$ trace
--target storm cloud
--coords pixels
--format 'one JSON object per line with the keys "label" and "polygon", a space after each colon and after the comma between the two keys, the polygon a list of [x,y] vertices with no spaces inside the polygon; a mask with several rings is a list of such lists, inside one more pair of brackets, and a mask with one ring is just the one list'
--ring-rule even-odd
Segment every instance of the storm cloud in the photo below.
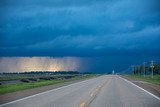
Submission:
{"label": "storm cloud", "polygon": [[[160,40],[160,6],[159,0],[119,0],[53,0],[5,0],[0,3],[0,57],[19,56],[21,57],[36,56],[67,57],[67,56],[82,57],[107,57],[109,56],[113,58],[120,56],[130,56],[127,60],[132,59],[135,55],[139,56],[141,60],[151,58],[160,57],[160,46],[158,45]],[[120,60],[124,60],[121,57]]]}

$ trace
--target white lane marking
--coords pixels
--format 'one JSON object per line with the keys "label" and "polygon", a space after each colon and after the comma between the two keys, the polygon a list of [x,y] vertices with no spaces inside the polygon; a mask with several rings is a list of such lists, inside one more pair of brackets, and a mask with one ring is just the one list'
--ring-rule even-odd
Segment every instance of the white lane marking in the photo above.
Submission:
{"label": "white lane marking", "polygon": [[[15,103],[20,101],[25,100],[33,97],[35,97],[39,95],[45,94],[53,91],[60,90],[60,89],[66,88],[77,84],[82,83],[92,80],[92,79],[96,79],[96,78],[92,78],[92,79],[83,80],[83,81],[77,82],[69,85],[64,86],[47,91],[36,94],[16,100],[7,103],[1,104],[0,107],[2,107],[2,106],[6,106],[6,105],[12,104],[12,103]],[[99,78],[98,76],[97,78]],[[101,77],[101,76],[100,76]]]}
{"label": "white lane marking", "polygon": [[140,89],[149,94],[155,98],[159,100],[160,100],[160,97],[157,96],[144,89],[133,83],[132,82],[125,79],[119,76],[118,77],[131,84],[135,86]]}

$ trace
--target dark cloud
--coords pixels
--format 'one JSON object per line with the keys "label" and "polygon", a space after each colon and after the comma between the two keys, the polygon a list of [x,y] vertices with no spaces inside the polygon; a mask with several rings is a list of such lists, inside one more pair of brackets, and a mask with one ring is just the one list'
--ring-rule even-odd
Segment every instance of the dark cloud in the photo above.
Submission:
{"label": "dark cloud", "polygon": [[159,45],[160,35],[160,23],[159,19],[160,15],[159,0],[154,0],[150,1],[150,0],[107,0],[26,0],[6,0],[0,3],[0,55],[3,56],[81,56],[85,57],[92,56],[92,57],[109,56],[113,55],[116,57],[120,55],[139,55],[151,57],[160,57],[160,49]]}
{"label": "dark cloud", "polygon": [[57,7],[63,7],[74,6],[78,6],[91,5],[97,3],[95,4],[100,3],[108,3],[118,1],[120,0],[83,0],[79,1],[75,0],[46,0],[48,1],[44,0],[27,0],[29,1],[23,0],[13,0],[15,1],[11,0],[6,0],[2,2],[1,5],[4,6],[29,6],[31,5],[38,6],[36,5],[41,6],[47,6],[47,7],[49,6],[54,7],[52,6]]}

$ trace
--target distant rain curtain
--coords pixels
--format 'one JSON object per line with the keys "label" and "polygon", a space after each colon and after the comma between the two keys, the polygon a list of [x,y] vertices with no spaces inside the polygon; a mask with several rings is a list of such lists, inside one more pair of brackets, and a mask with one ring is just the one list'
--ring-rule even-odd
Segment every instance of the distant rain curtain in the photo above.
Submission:
{"label": "distant rain curtain", "polygon": [[25,72],[30,71],[75,71],[79,68],[80,64],[80,62],[81,62],[79,58],[75,57],[1,57],[0,60],[0,72],[22,72],[27,71]]}

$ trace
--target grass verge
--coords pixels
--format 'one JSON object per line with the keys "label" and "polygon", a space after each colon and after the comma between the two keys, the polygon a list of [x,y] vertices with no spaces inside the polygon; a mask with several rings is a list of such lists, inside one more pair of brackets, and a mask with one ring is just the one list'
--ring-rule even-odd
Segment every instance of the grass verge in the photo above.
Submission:
{"label": "grass verge", "polygon": [[58,80],[45,80],[36,82],[26,83],[19,83],[15,84],[1,85],[0,88],[0,94],[4,94],[13,92],[21,90],[29,89],[43,86],[52,85],[60,83],[69,82],[69,81],[82,80],[86,79],[97,76],[93,74],[87,74],[89,75],[84,75],[79,77],[75,77],[70,79]]}
{"label": "grass verge", "polygon": [[132,75],[122,75],[125,77],[130,78],[134,80],[140,81],[144,81],[150,83],[160,85],[160,75],[154,75],[152,79],[150,75],[143,76],[145,75],[134,75],[130,74]]}

